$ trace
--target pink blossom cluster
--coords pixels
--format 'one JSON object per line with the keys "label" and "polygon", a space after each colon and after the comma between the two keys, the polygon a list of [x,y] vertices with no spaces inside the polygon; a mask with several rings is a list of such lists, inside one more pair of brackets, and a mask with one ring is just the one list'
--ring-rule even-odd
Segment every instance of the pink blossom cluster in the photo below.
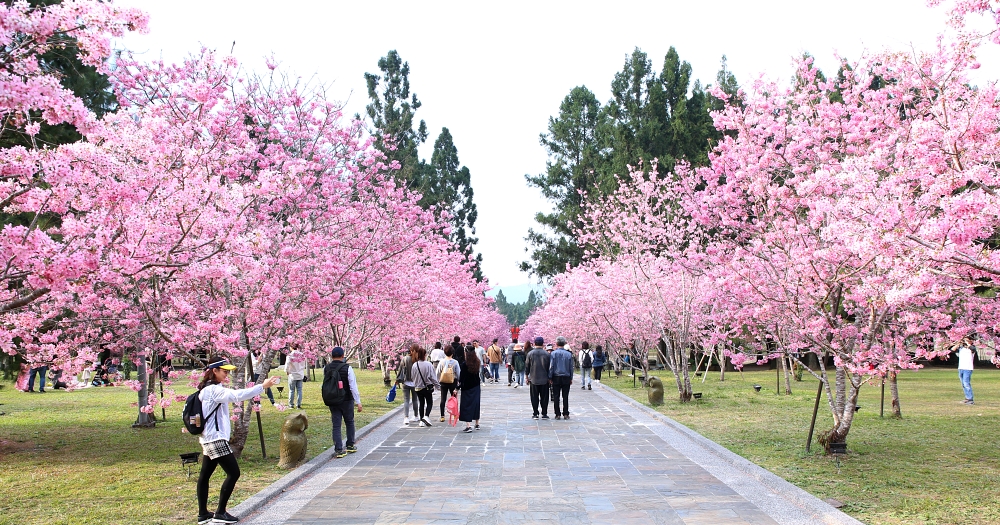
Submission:
{"label": "pink blossom cluster", "polygon": [[[248,352],[263,354],[260,367],[294,343],[309,360],[325,354],[336,344],[354,351],[397,350],[409,342],[467,334],[488,337],[506,333],[506,323],[483,295],[487,284],[475,282],[470,267],[446,238],[444,221],[417,205],[420,196],[402,187],[359,123],[343,118],[340,104],[326,99],[322,86],[305,84],[271,66],[264,77],[242,70],[234,59],[203,49],[178,64],[138,61],[127,53],[118,57],[113,72],[105,67],[111,37],[146,28],[145,14],[94,0],[71,0],[54,6],[31,8],[23,0],[0,8],[0,102],[6,128],[34,134],[38,123],[72,123],[86,136],[82,142],[56,147],[0,149],[0,204],[5,212],[55,218],[51,227],[7,225],[0,232],[4,287],[0,287],[0,349],[33,362],[55,363],[69,374],[84,369],[105,349],[139,362],[157,354],[169,358],[226,357],[241,366]],[[39,54],[74,37],[86,60],[111,76],[122,108],[99,119],[38,64]],[[170,403],[175,394],[139,399],[142,409]],[[238,387],[247,381],[242,369],[233,377]]]}
{"label": "pink blossom cluster", "polygon": [[[722,345],[734,364],[783,356],[801,360],[808,351],[833,360],[829,376],[823,358],[814,373],[826,383],[836,439],[848,434],[860,385],[946,352],[948,344],[973,333],[992,346],[998,325],[995,282],[1000,273],[1000,203],[996,193],[1000,185],[1000,95],[994,83],[975,86],[967,74],[980,66],[976,56],[982,36],[961,33],[942,35],[935,50],[878,53],[853,62],[844,60],[837,75],[822,76],[808,56],[800,61],[792,84],[759,80],[744,90],[713,118],[724,135],[712,152],[710,166],[694,169],[681,165],[666,177],[640,167],[628,173],[614,197],[589,208],[579,238],[591,249],[589,262],[562,275],[528,324],[531,329],[617,343],[619,347],[655,341],[701,349]],[[958,2],[955,12],[959,18],[978,12],[996,13],[991,2]]]}

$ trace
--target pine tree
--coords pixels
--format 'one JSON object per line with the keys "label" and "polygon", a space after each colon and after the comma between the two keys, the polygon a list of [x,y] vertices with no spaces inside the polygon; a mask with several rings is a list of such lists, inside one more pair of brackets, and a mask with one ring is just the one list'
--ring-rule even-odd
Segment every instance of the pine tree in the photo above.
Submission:
{"label": "pine tree", "polygon": [[395,50],[391,50],[377,62],[382,76],[370,73],[365,74],[370,102],[366,108],[376,139],[375,147],[385,154],[389,161],[397,161],[401,167],[395,174],[408,188],[421,194],[420,204],[425,209],[434,208],[448,213],[451,230],[450,239],[467,262],[474,263],[473,273],[478,281],[484,280],[481,269],[482,255],[474,252],[478,240],[475,236],[475,224],[478,214],[473,198],[470,170],[460,164],[453,138],[448,128],[443,128],[434,145],[434,149],[430,163],[418,158],[418,147],[428,139],[427,125],[422,119],[414,130],[415,113],[422,105],[415,93],[411,93],[408,76],[410,71],[408,62],[404,62]]}
{"label": "pine tree", "polygon": [[[542,135],[541,143],[548,150],[549,158],[545,173],[535,176],[526,175],[528,183],[539,188],[544,196],[555,204],[552,213],[538,213],[535,220],[545,228],[541,230],[530,229],[528,236],[530,261],[522,262],[520,268],[542,278],[550,278],[583,261],[585,248],[578,245],[575,235],[583,202],[582,192],[595,201],[617,189],[615,175],[628,173],[628,165],[635,166],[641,162],[648,166],[655,159],[661,174],[671,172],[679,159],[696,166],[708,163],[708,153],[721,136],[714,126],[709,112],[723,108],[723,103],[707,93],[698,80],[692,81],[692,67],[682,59],[672,46],[665,55],[662,69],[658,74],[646,53],[636,47],[611,82],[612,98],[602,107],[586,87],[575,87],[561,104],[558,117],[550,118],[548,133]],[[738,103],[736,79],[727,71],[725,57],[717,79],[724,92],[732,95],[730,103]]]}
{"label": "pine tree", "polygon": [[[385,155],[389,161],[398,161],[401,166],[396,176],[405,181],[413,181],[415,174],[419,168],[418,147],[427,140],[428,134],[425,122],[422,119],[414,130],[415,111],[422,106],[415,93],[410,93],[408,62],[403,62],[396,50],[391,50],[377,62],[382,76],[369,73],[365,74],[370,102],[365,109],[375,131],[375,147]],[[378,91],[380,84],[384,87],[382,93]]]}
{"label": "pine tree", "polygon": [[420,171],[422,175],[418,189],[424,193],[420,204],[426,208],[434,204],[449,213],[452,230],[450,237],[466,260],[474,264],[474,276],[481,282],[483,278],[481,270],[482,254],[473,255],[478,240],[475,236],[475,224],[478,214],[474,200],[469,168],[460,165],[457,151],[451,134],[448,128],[443,128],[434,145],[434,149],[430,164],[424,164]]}
{"label": "pine tree", "polygon": [[563,272],[567,264],[574,266],[582,262],[583,250],[575,241],[574,231],[579,225],[577,221],[583,202],[581,191],[592,192],[603,185],[613,187],[613,180],[600,180],[601,175],[610,175],[601,168],[602,162],[598,142],[598,131],[602,124],[603,112],[600,104],[593,93],[583,85],[573,89],[561,103],[558,118],[549,118],[548,133],[540,134],[540,142],[550,153],[545,173],[535,176],[525,175],[527,182],[539,189],[544,197],[556,203],[555,211],[547,214],[540,212],[535,215],[536,221],[550,230],[552,234],[531,229],[527,239],[534,249],[530,254],[531,262],[521,262],[521,270],[547,277]]}

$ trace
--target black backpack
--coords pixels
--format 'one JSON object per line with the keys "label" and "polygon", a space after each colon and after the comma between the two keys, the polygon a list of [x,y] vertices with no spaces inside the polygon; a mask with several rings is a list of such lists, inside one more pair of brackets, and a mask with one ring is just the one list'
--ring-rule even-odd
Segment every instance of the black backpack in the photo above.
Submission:
{"label": "black backpack", "polygon": [[582,367],[584,368],[588,368],[592,367],[593,362],[591,357],[590,352],[585,352],[584,357],[582,363]]}
{"label": "black backpack", "polygon": [[344,366],[349,366],[346,362],[340,361],[334,361],[326,366],[324,370],[324,377],[321,390],[324,403],[328,406],[336,405],[344,401],[347,396],[347,387],[341,377],[340,372]]}
{"label": "black backpack", "polygon": [[[187,397],[182,413],[182,420],[185,427],[190,434],[195,435],[199,435],[203,433],[209,419],[213,419],[221,406],[220,403],[207,417],[203,417],[203,410],[202,403],[199,396],[201,391],[196,391]],[[216,418],[215,423],[218,430],[218,422]]]}

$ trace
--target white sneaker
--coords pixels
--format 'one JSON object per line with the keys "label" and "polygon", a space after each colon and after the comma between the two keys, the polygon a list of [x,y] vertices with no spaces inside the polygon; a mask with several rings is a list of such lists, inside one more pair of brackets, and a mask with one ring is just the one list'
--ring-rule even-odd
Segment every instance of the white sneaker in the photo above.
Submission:
{"label": "white sneaker", "polygon": [[420,420],[419,423],[419,427],[427,427],[430,425],[426,424],[424,420]]}
{"label": "white sneaker", "polygon": [[410,422],[408,417],[404,417],[404,421],[403,424],[404,426],[408,426]]}
{"label": "white sneaker", "polygon": [[427,427],[431,427],[432,425],[429,420],[425,419],[427,418],[422,418],[421,421],[422,425]]}

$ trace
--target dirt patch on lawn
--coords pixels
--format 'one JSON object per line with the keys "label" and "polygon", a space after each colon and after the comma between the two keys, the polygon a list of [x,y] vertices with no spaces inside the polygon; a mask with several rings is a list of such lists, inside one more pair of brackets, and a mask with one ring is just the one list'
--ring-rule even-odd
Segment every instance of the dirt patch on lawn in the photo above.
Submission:
{"label": "dirt patch on lawn", "polygon": [[19,442],[0,438],[0,460],[5,456],[20,452],[36,448],[34,444],[30,442]]}

